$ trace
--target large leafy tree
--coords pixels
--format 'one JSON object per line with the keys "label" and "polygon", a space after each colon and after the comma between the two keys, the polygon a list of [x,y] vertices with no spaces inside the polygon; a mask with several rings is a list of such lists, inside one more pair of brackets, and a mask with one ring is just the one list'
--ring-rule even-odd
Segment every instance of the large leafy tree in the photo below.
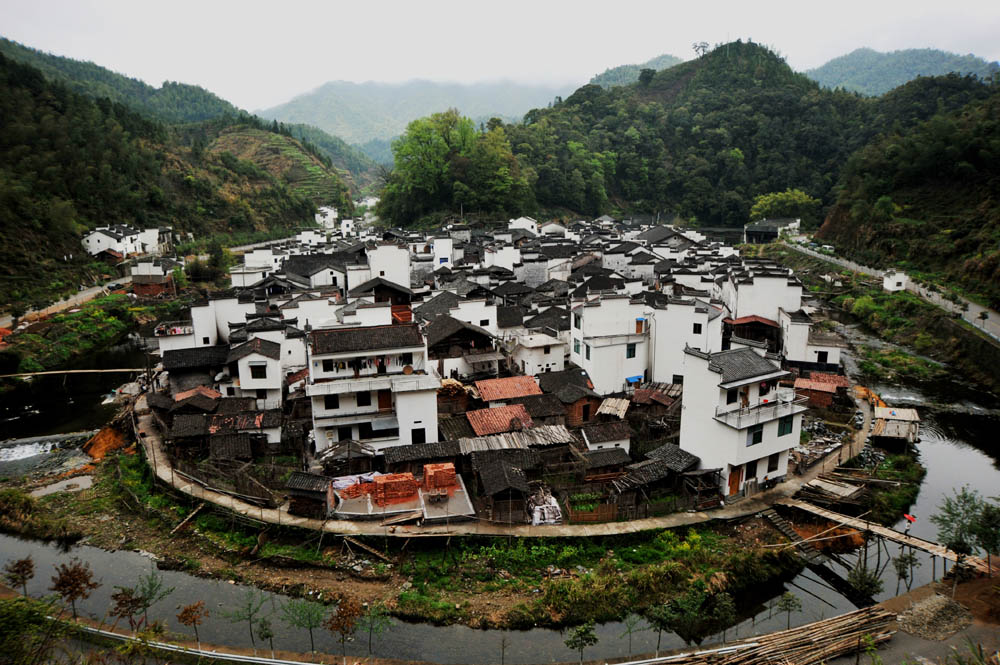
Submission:
{"label": "large leafy tree", "polygon": [[378,208],[379,215],[396,223],[408,224],[431,212],[447,210],[473,210],[490,213],[505,212],[518,213],[531,203],[531,172],[523,172],[513,153],[502,124],[499,120],[491,120],[488,126],[477,130],[471,120],[452,110],[410,122],[405,134],[393,143],[394,169],[387,179]]}

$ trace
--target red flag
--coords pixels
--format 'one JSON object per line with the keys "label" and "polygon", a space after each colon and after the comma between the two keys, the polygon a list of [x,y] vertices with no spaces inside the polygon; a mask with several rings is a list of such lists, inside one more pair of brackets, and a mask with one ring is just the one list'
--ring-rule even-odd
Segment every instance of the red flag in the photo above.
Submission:
{"label": "red flag", "polygon": [[916,517],[909,514],[908,514],[903,513],[903,517],[911,523],[915,522],[916,521]]}

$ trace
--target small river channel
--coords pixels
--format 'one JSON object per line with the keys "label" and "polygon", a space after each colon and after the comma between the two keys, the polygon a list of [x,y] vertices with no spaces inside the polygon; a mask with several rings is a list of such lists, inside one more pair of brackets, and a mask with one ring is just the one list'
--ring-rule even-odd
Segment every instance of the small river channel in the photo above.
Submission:
{"label": "small river channel", "polygon": [[[918,518],[910,532],[936,541],[936,528],[929,520],[944,496],[966,483],[986,497],[1000,494],[1000,447],[995,433],[1000,430],[997,399],[960,383],[944,382],[920,387],[892,385],[872,386],[890,405],[918,407],[922,420],[919,454],[928,471],[917,500],[909,512]],[[452,663],[500,663],[501,639],[507,638],[506,663],[537,663],[575,660],[576,654],[565,647],[563,632],[547,629],[505,632],[457,627],[395,622],[390,630],[376,639],[375,652],[378,656]],[[84,613],[98,619],[105,615],[115,585],[131,585],[154,564],[149,557],[131,551],[109,552],[84,545],[63,553],[56,546],[0,534],[0,563],[30,555],[35,559],[37,576],[29,585],[29,592],[36,596],[46,593],[54,565],[76,556],[90,564],[102,586],[80,605]],[[176,571],[162,572],[167,584],[176,588],[172,595],[151,609],[151,617],[166,620],[171,631],[188,634],[176,620],[177,607],[204,599],[212,613],[199,630],[204,643],[242,647],[250,647],[246,624],[231,624],[221,613],[236,606],[246,588],[218,580],[205,579]],[[802,600],[803,610],[791,616],[793,626],[851,611],[855,607],[808,568],[792,580],[742,610],[742,621],[728,632],[728,637],[743,637],[783,629],[787,618],[771,609],[777,597],[788,589]],[[110,414],[94,410],[100,398],[123,380],[115,376],[87,384],[86,392],[78,392],[80,386],[51,386],[59,395],[36,394],[38,414],[18,424],[17,435],[27,436],[100,426]],[[281,624],[279,607],[287,598],[268,592],[264,610],[273,613],[277,649],[308,651],[308,633]],[[587,659],[627,656],[628,642],[621,622],[597,625],[598,645],[585,651]],[[103,359],[94,356],[92,363],[141,363],[143,353],[135,346],[116,349]],[[656,633],[646,630],[632,635],[633,653],[651,653],[656,646]],[[932,568],[929,556],[917,553],[922,565],[915,569],[912,587],[931,581]],[[884,591],[875,597],[879,601],[894,596],[898,580],[890,563],[883,571]],[[315,631],[317,648],[328,653],[340,653],[339,644],[324,630]],[[346,647],[349,655],[367,656],[366,640],[360,637]],[[664,633],[662,649],[684,648],[681,638]],[[899,550],[891,544],[881,555],[883,564]],[[862,554],[858,552],[843,557],[850,565]],[[877,556],[874,546],[868,553],[873,566]],[[703,644],[715,643],[722,636],[711,636]],[[935,570],[939,579],[943,570],[940,560]],[[5,430],[5,436],[13,436],[14,430]]]}

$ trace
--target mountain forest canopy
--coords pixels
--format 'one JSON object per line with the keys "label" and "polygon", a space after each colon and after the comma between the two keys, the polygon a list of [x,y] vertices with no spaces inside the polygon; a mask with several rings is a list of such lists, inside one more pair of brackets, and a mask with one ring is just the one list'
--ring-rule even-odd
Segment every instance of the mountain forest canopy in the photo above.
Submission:
{"label": "mountain forest canopy", "polygon": [[[748,221],[757,197],[795,190],[820,202],[820,209],[806,214],[806,221],[815,225],[836,200],[840,171],[851,155],[882,133],[901,130],[990,95],[992,88],[973,76],[952,75],[918,79],[879,98],[823,89],[804,75],[793,72],[779,55],[755,43],[736,42],[718,47],[696,59],[670,67],[632,85],[604,89],[591,83],[550,107],[528,111],[523,122],[502,125],[516,163],[532,191],[519,201],[535,200],[538,209],[570,211],[574,214],[596,216],[606,212],[644,212],[678,216],[706,225],[740,226]],[[385,205],[382,212],[393,223],[408,223],[435,209],[458,211],[454,169],[435,169],[439,181],[411,207]],[[402,178],[409,172],[397,156],[397,175]],[[458,189],[468,198],[466,181]],[[481,195],[473,186],[471,197]]]}
{"label": "mountain forest canopy", "polygon": [[643,69],[650,69],[654,71],[659,71],[683,62],[680,58],[668,54],[664,54],[653,58],[641,64],[628,64],[610,68],[599,74],[592,77],[589,83],[599,85],[603,88],[608,88],[632,84],[640,80],[640,74]]}
{"label": "mountain forest canopy", "polygon": [[0,115],[4,120],[4,131],[0,133],[0,224],[5,232],[0,240],[0,302],[19,308],[43,304],[74,290],[103,270],[90,262],[80,244],[80,233],[96,226],[123,222],[143,228],[166,226],[201,236],[212,233],[292,228],[311,220],[317,205],[330,203],[350,212],[351,201],[347,187],[330,166],[291,136],[289,129],[248,116],[221,116],[198,123],[170,126],[119,102],[77,94],[59,82],[49,81],[38,69],[12,61],[0,53]]}
{"label": "mountain forest canopy", "polygon": [[831,60],[820,67],[804,72],[808,76],[826,88],[841,88],[866,95],[880,95],[918,77],[939,76],[953,72],[965,75],[970,74],[988,80],[1000,72],[1000,64],[971,55],[960,55],[934,49],[907,49],[884,53],[868,48],[860,48],[850,53]]}

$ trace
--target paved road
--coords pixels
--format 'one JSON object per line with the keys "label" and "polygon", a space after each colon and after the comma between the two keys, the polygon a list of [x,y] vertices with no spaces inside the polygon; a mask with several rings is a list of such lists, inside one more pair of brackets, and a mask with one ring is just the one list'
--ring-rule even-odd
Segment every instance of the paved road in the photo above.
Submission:
{"label": "paved road", "polygon": [[[934,292],[910,280],[906,290],[919,296],[928,302],[954,314],[959,314],[961,318],[983,331],[1000,342],[1000,312],[980,305],[959,296],[959,304],[944,298],[940,292]],[[821,253],[793,243],[785,243],[787,247],[808,255],[848,269],[857,272],[881,279],[884,272],[854,262],[846,259]],[[987,318],[984,320],[979,317],[985,310]]]}
{"label": "paved road", "polygon": [[[41,314],[46,315],[54,313],[77,306],[91,300],[100,295],[106,294],[108,290],[103,286],[98,286],[80,291],[66,299],[60,301],[40,310],[31,310],[24,315]],[[0,327],[9,328],[12,324],[12,316],[8,314],[0,316]],[[132,276],[126,276],[116,280],[115,283],[124,284],[129,284],[132,280]]]}

